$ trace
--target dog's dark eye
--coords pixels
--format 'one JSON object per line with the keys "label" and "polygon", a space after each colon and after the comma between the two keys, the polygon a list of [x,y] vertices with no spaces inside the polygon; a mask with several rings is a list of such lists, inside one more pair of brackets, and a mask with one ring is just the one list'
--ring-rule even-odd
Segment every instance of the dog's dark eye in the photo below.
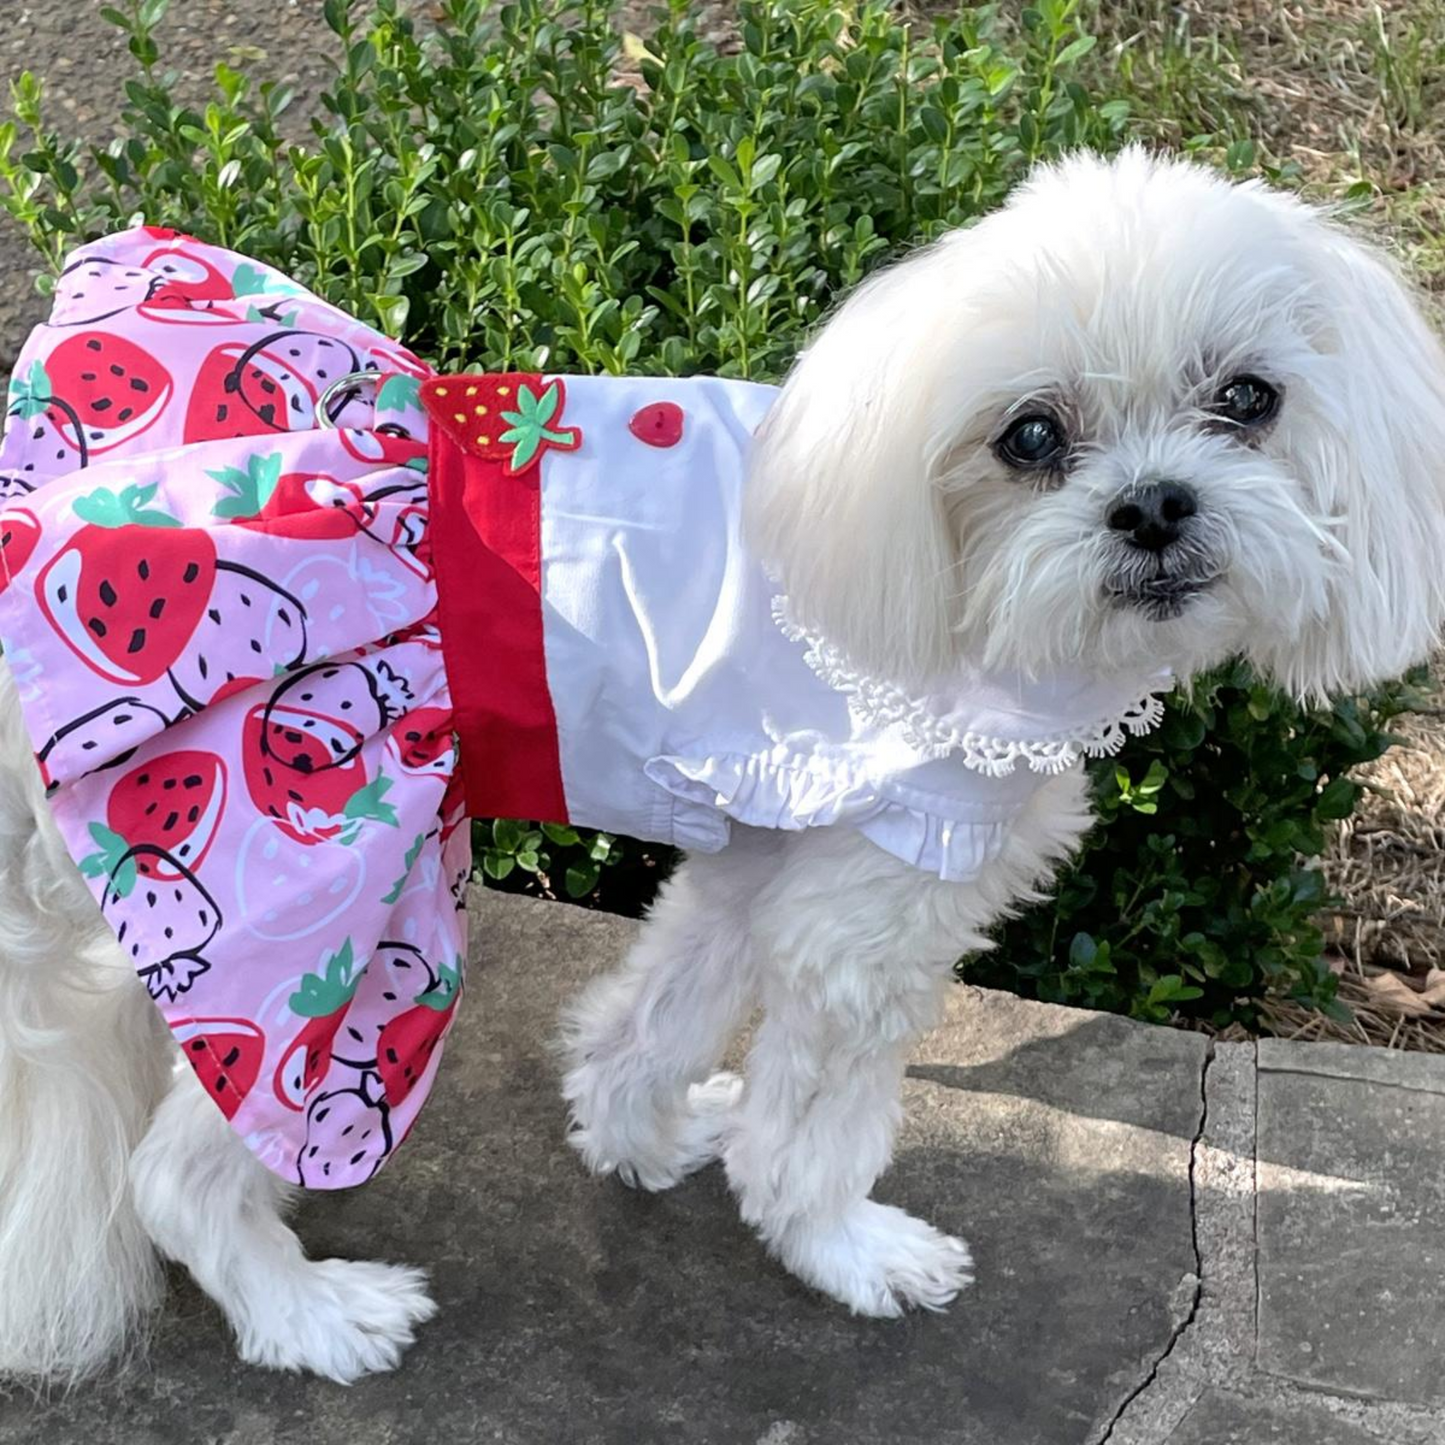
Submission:
{"label": "dog's dark eye", "polygon": [[1066,448],[1067,439],[1061,426],[1054,418],[1045,414],[1031,414],[1018,419],[1002,435],[995,444],[995,452],[1005,464],[1018,469],[1035,469],[1050,466],[1061,459]]}
{"label": "dog's dark eye", "polygon": [[1240,375],[1228,380],[1220,390],[1211,409],[1214,415],[1241,427],[1255,427],[1271,419],[1276,413],[1279,403],[1279,391],[1254,375]]}

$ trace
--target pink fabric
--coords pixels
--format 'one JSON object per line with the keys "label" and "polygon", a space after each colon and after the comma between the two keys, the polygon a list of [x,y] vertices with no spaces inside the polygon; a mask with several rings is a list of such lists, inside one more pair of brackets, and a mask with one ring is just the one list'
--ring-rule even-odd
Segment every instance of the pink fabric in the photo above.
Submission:
{"label": "pink fabric", "polygon": [[[51,321],[30,336],[11,384],[0,477],[8,507],[0,516],[0,635],[66,843],[198,1076],[250,1147],[274,1171],[316,1189],[349,1186],[371,1176],[408,1130],[430,1087],[460,990],[465,941],[464,887],[470,870],[427,532],[426,423],[416,391],[427,370],[415,357],[271,271],[232,253],[163,232],[135,229],[82,249],[60,279]],[[319,429],[315,407],[337,377],[376,371],[382,384],[341,394],[332,409],[343,430]]]}

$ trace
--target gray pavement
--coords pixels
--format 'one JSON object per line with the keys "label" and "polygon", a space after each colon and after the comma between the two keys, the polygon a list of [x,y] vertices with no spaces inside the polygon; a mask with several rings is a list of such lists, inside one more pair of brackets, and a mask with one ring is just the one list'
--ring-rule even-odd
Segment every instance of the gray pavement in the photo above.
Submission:
{"label": "gray pavement", "polygon": [[471,987],[433,1103],[401,1155],[372,1186],[306,1203],[298,1225],[312,1252],[405,1259],[429,1269],[442,1308],[397,1372],[346,1388],[240,1366],[215,1311],[180,1275],[146,1357],[58,1402],[0,1401],[0,1445],[327,1442],[374,1445],[426,1440],[593,1445],[1249,1445],[1418,1445],[1445,1440],[1437,1253],[1428,1227],[1440,1214],[1440,1159],[1445,1153],[1445,1063],[1366,1050],[1276,1043],[1207,1047],[1201,1037],[961,987],[909,1072],[906,1129],[880,1193],[970,1240],[979,1280],[947,1313],[892,1322],[854,1320],[770,1263],[737,1218],[716,1166],[660,1197],[587,1178],[566,1146],[549,1039],[559,1002],[624,949],[636,925],[570,908],[478,892]]}

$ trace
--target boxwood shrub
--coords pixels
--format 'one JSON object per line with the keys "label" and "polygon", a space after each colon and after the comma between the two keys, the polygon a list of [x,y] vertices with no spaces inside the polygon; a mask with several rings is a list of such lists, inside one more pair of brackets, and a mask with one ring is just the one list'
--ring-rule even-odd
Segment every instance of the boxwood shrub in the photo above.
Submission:
{"label": "boxwood shrub", "polygon": [[[644,35],[622,35],[598,0],[439,0],[420,21],[396,0],[324,0],[336,72],[308,115],[297,115],[285,86],[218,63],[209,101],[181,104],[166,66],[165,0],[124,0],[104,12],[127,35],[134,66],[113,138],[89,145],[47,127],[41,83],[27,73],[12,85],[12,118],[0,128],[0,200],[37,246],[45,291],[71,245],[142,217],[260,257],[408,343],[437,366],[778,377],[831,301],[883,260],[994,208],[1034,161],[1072,147],[1117,148],[1136,127],[1072,0],[1040,0],[1019,11],[966,4],[944,19],[909,24],[884,3],[841,6],[819,0],[741,0],[734,43],[710,44],[685,0],[658,11]],[[1102,820],[1053,898],[1003,925],[999,950],[961,963],[965,976],[1027,994],[1163,1020],[1178,1012],[1249,1021],[1255,999],[1271,989],[1336,1009],[1315,918],[1325,898],[1315,856],[1329,821],[1349,814],[1357,796],[1348,769],[1385,749],[1387,721],[1409,703],[1408,687],[1304,713],[1234,666],[1171,701],[1166,725],[1093,769]],[[479,870],[491,881],[639,912],[672,862],[666,850],[568,828],[499,820],[477,824]],[[1224,163],[1250,165],[1254,149],[1236,142]]]}

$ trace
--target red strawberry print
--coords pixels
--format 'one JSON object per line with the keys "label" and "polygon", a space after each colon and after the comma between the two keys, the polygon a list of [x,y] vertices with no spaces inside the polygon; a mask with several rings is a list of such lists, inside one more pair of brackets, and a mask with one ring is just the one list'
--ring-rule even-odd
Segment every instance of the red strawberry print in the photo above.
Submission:
{"label": "red strawberry print", "polygon": [[170,514],[148,508],[157,487],[130,485],[117,494],[101,488],[74,502],[75,511],[86,523],[46,565],[36,582],[36,594],[47,621],[89,668],[112,682],[136,685],[160,678],[184,650],[207,606],[217,570],[214,545],[206,531],[184,528]]}
{"label": "red strawberry print", "polygon": [[208,260],[179,248],[163,247],[146,256],[143,264],[148,271],[159,276],[160,281],[153,299],[158,302],[177,305],[192,301],[210,301],[230,299],[236,295],[230,279]]}
{"label": "red strawberry print", "polygon": [[213,516],[234,521],[242,527],[290,538],[335,539],[355,534],[365,516],[360,499],[360,490],[353,484],[343,484],[328,476],[305,472],[283,474],[281,453],[248,457],[246,469],[228,468],[206,472],[228,492],[212,507]]}
{"label": "red strawberry print", "polygon": [[[129,850],[117,862],[107,882],[101,906],[123,951],[127,953],[152,997],[172,1001],[189,990],[196,978],[210,970],[203,953],[223,924],[217,902],[183,865],[151,845],[140,845]],[[175,881],[161,882],[156,875],[163,873]]]}
{"label": "red strawberry print", "polygon": [[126,338],[109,332],[88,330],[66,337],[44,361],[34,361],[23,379],[12,379],[8,408],[11,416],[38,423],[33,440],[43,440],[47,427],[57,437],[64,451],[76,453],[80,466],[144,432],[163,412],[174,390],[171,375],[156,357]]}
{"label": "red strawberry print", "polygon": [[0,592],[4,591],[13,577],[21,571],[32,554],[40,536],[40,524],[31,512],[22,508],[14,508],[0,514]]}
{"label": "red strawberry print", "polygon": [[223,342],[206,357],[193,385],[184,426],[183,441],[190,442],[308,429],[313,425],[317,400],[334,380],[364,368],[355,351],[336,338],[298,330],[280,330],[247,347],[235,342]]}
{"label": "red strawberry print", "polygon": [[383,429],[371,430],[352,428],[340,428],[337,434],[345,451],[356,460],[408,468],[424,473],[427,469],[427,446],[425,442]]}
{"label": "red strawberry print", "polygon": [[275,1070],[272,1087],[278,1100],[287,1107],[300,1112],[305,1106],[305,1099],[323,1080],[331,1066],[335,1038],[354,996],[363,971],[355,963],[351,939],[347,938],[339,951],[328,958],[321,973],[304,975],[289,1001],[290,1009],[308,1021],[287,1047]]}
{"label": "red strawberry print", "polygon": [[370,778],[361,749],[367,733],[390,715],[368,671],[356,663],[312,668],[287,680],[267,703],[251,709],[245,720],[242,741],[248,790],[259,811],[275,820],[282,831],[299,843],[313,845],[335,839],[347,844],[355,840],[366,820],[397,827],[396,810],[383,800],[393,781],[382,773]]}
{"label": "red strawberry print", "polygon": [[258,1077],[265,1049],[265,1038],[260,1029],[248,1020],[232,1018],[188,1018],[171,1021],[172,1033],[200,1082],[227,1120],[233,1119]]}
{"label": "red strawberry print", "polygon": [[158,851],[137,861],[138,875],[172,882],[183,875],[166,871],[165,859],[173,859],[185,869],[197,870],[215,838],[226,804],[227,776],[224,761],[212,752],[181,750],[154,758],[130,771],[115,783],[108,798],[106,825],[92,822],[89,829],[99,851],[80,861],[81,872],[89,876],[110,876],[122,855],[139,843],[152,844]]}
{"label": "red strawberry print", "polygon": [[[388,1109],[385,1101],[372,1101],[363,1086],[320,1093],[307,1107],[307,1141],[301,1149],[297,1167],[298,1181],[304,1186],[319,1187],[322,1180],[330,1178],[334,1167],[343,1165],[352,1171],[363,1170],[350,1182],[362,1182],[374,1175],[392,1151],[393,1142]],[[329,1156],[339,1156],[333,1165],[333,1158],[321,1156],[322,1143],[311,1143],[313,1134],[324,1142]]]}
{"label": "red strawberry print", "polygon": [[393,726],[388,739],[388,747],[401,771],[410,774],[447,776],[453,771],[455,747],[453,712],[448,708],[419,708],[407,713]]}
{"label": "red strawberry print", "polygon": [[465,449],[482,458],[502,461],[504,476],[517,476],[535,466],[548,450],[571,451],[582,446],[581,428],[561,425],[565,404],[565,383],[559,378],[548,380],[536,374],[506,373],[434,378],[422,384],[421,400],[430,417],[455,437]]}
{"label": "red strawberry print", "polygon": [[676,445],[682,438],[684,427],[684,413],[681,407],[671,402],[663,401],[650,404],[637,411],[629,421],[629,431],[638,439],[648,445],[659,448],[669,448]]}
{"label": "red strawberry print", "polygon": [[412,1008],[390,1020],[383,1026],[378,1039],[377,1065],[386,1100],[393,1108],[403,1103],[420,1080],[452,1020],[459,995],[461,960],[453,967],[442,965],[436,986],[415,997]]}

